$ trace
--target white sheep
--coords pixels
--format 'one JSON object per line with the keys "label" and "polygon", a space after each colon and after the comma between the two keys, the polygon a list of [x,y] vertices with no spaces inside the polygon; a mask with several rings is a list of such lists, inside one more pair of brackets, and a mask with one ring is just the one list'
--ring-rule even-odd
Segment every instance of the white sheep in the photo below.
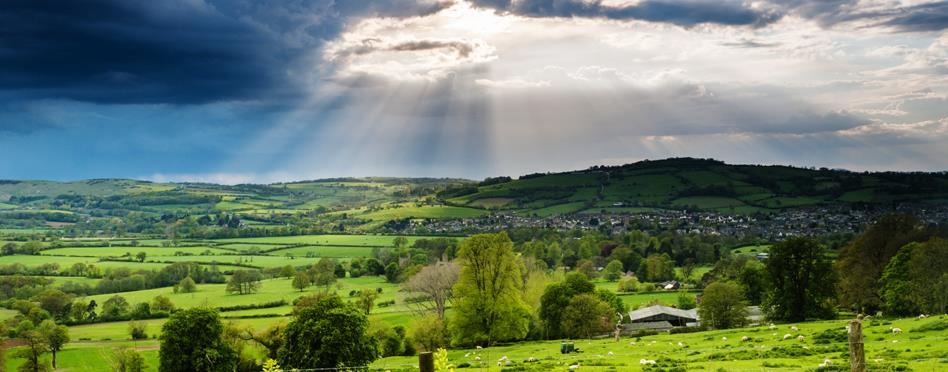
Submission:
{"label": "white sheep", "polygon": [[476,350],[477,349],[479,350],[483,348],[480,346],[476,346]]}
{"label": "white sheep", "polygon": [[795,331],[799,331],[798,327],[794,326],[791,326],[791,330],[797,332]]}
{"label": "white sheep", "polygon": [[463,356],[466,358],[468,358],[470,355],[470,353],[467,353]]}
{"label": "white sheep", "polygon": [[579,368],[580,366],[580,365],[577,361],[577,363],[568,367],[571,370],[575,370]]}
{"label": "white sheep", "polygon": [[508,359],[508,357],[507,356],[503,356],[497,361],[502,361],[500,362],[507,361]]}
{"label": "white sheep", "polygon": [[902,330],[903,329],[895,327],[897,328],[892,328],[891,330],[893,334],[898,334],[902,333]]}
{"label": "white sheep", "polygon": [[728,340],[727,337],[722,337],[722,341],[727,341]]}
{"label": "white sheep", "polygon": [[925,314],[921,314],[918,317],[919,319],[923,319],[929,317]]}
{"label": "white sheep", "polygon": [[684,347],[685,346],[683,342],[680,341],[676,344],[680,347]]}
{"label": "white sheep", "polygon": [[474,361],[481,361],[481,360],[480,356],[476,356],[474,359],[476,360]]}
{"label": "white sheep", "polygon": [[741,341],[744,342],[748,342],[750,339],[750,337],[746,336],[742,336]]}
{"label": "white sheep", "polygon": [[831,360],[827,359],[826,359],[818,366],[821,368],[823,368],[828,367],[833,365],[833,363]]}
{"label": "white sheep", "polygon": [[614,356],[614,353],[611,351],[610,351],[606,354],[609,356]]}
{"label": "white sheep", "polygon": [[791,334],[786,334],[784,335],[783,336],[783,340],[787,340],[793,337],[792,336]]}
{"label": "white sheep", "polygon": [[656,362],[655,360],[645,359],[640,359],[640,365],[652,365],[656,364]]}
{"label": "white sheep", "polygon": [[532,357],[529,357],[526,361],[526,362],[531,363],[536,362],[537,360],[537,358],[530,356]]}
{"label": "white sheep", "polygon": [[798,341],[803,342],[805,340],[805,336],[801,335],[798,335],[797,338]]}
{"label": "white sheep", "polygon": [[768,328],[771,330],[773,330],[777,329],[777,325],[776,327],[773,323],[771,323]]}

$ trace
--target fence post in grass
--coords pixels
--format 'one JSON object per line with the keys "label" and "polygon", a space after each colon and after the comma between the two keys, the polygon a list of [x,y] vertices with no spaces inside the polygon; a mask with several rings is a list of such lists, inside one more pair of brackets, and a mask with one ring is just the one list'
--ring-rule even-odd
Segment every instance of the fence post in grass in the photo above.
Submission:
{"label": "fence post in grass", "polygon": [[419,352],[419,366],[420,372],[434,372],[434,361],[432,352]]}
{"label": "fence post in grass", "polygon": [[855,320],[850,321],[848,329],[849,343],[850,358],[851,372],[866,372],[866,367],[862,331],[861,322],[863,317],[860,313]]}

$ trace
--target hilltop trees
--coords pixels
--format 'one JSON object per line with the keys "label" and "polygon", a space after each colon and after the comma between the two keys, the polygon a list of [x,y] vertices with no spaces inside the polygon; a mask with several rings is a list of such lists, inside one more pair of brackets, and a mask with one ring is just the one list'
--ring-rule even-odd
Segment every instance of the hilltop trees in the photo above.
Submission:
{"label": "hilltop trees", "polygon": [[494,234],[483,234],[475,235],[463,241],[460,245],[458,253],[461,269],[458,282],[453,289],[455,315],[449,323],[456,343],[482,343],[491,344],[498,341],[524,338],[527,333],[530,320],[529,310],[520,295],[521,280],[520,267],[512,249],[512,243],[505,232]]}
{"label": "hilltop trees", "polygon": [[175,312],[163,326],[160,338],[159,363],[159,371],[164,372],[190,371],[201,372],[229,372],[233,371],[238,359],[236,352],[222,339],[224,327],[216,310],[205,308],[194,308]]}
{"label": "hilltop trees", "polygon": [[283,367],[302,369],[355,367],[366,365],[378,357],[377,342],[374,338],[367,335],[368,321],[363,311],[345,303],[337,295],[329,295],[321,298],[296,312],[294,319],[283,330],[283,341],[277,353],[277,359]]}
{"label": "hilltop trees", "polygon": [[834,304],[836,297],[836,274],[824,248],[815,240],[808,238],[792,238],[772,246],[766,265],[767,280],[771,284],[764,296],[763,307],[771,319],[795,322],[803,321],[809,318],[830,318],[834,316]]}

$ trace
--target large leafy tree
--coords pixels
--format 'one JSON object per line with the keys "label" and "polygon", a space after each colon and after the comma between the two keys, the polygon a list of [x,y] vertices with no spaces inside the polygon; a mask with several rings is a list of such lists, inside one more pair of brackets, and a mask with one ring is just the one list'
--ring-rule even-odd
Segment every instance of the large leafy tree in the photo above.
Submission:
{"label": "large leafy tree", "polygon": [[903,247],[890,261],[883,273],[881,295],[887,312],[894,315],[907,316],[923,313],[933,313],[944,314],[948,305],[948,241],[937,237],[923,243],[911,243]]}
{"label": "large leafy tree", "polygon": [[702,323],[713,328],[722,329],[737,327],[744,325],[748,314],[746,300],[745,302],[742,288],[737,284],[730,282],[713,282],[706,287],[698,311]]}
{"label": "large leafy tree", "polygon": [[235,270],[232,275],[226,286],[226,291],[229,293],[235,293],[241,295],[255,293],[259,290],[260,282],[262,278],[262,274],[256,270]]}
{"label": "large leafy tree", "polygon": [[160,338],[159,365],[159,371],[163,372],[184,371],[209,372],[213,371],[228,372],[233,371],[238,360],[237,354],[222,338],[224,327],[221,322],[217,310],[206,308],[194,308],[175,312],[163,326]]}
{"label": "large leafy tree", "polygon": [[770,250],[770,254],[766,264],[767,279],[770,285],[765,294],[763,307],[771,319],[799,322],[809,318],[830,318],[834,316],[834,304],[836,297],[836,288],[837,276],[823,246],[811,238],[792,238],[776,244]]}
{"label": "large leafy tree", "polygon": [[908,243],[926,241],[931,234],[913,215],[896,214],[882,217],[854,240],[840,250],[837,265],[840,276],[840,301],[842,305],[851,307],[862,312],[874,312],[882,307],[883,303],[880,297],[880,280],[885,267],[901,248]]}
{"label": "large leafy tree", "polygon": [[458,256],[461,267],[459,279],[453,290],[455,315],[450,323],[455,343],[493,343],[497,341],[519,339],[527,336],[530,319],[529,309],[521,297],[521,276],[519,263],[513,252],[513,244],[505,232],[494,234],[483,234],[475,235],[463,241],[459,247]]}
{"label": "large leafy tree", "polygon": [[298,310],[294,319],[283,329],[283,341],[277,353],[277,359],[281,365],[287,368],[307,369],[324,368],[359,367],[369,364],[378,357],[377,340],[367,335],[368,321],[362,310],[343,302],[336,294],[322,297],[315,302]]}
{"label": "large leafy tree", "polygon": [[562,317],[562,327],[565,333],[568,337],[575,338],[581,337],[586,338],[609,331],[614,324],[615,314],[613,307],[595,295],[588,293],[583,293],[570,298],[568,306],[564,309]]}

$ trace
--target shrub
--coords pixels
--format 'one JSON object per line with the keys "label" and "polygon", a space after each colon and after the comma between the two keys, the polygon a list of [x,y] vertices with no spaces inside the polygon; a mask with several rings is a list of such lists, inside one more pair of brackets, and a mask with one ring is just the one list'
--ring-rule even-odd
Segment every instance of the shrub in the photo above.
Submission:
{"label": "shrub", "polygon": [[147,327],[144,322],[131,321],[128,326],[130,335],[133,340],[141,340],[149,338],[146,331]]}
{"label": "shrub", "polygon": [[627,292],[631,293],[637,291],[640,284],[637,278],[633,276],[628,276],[621,278],[618,284],[618,292]]}

